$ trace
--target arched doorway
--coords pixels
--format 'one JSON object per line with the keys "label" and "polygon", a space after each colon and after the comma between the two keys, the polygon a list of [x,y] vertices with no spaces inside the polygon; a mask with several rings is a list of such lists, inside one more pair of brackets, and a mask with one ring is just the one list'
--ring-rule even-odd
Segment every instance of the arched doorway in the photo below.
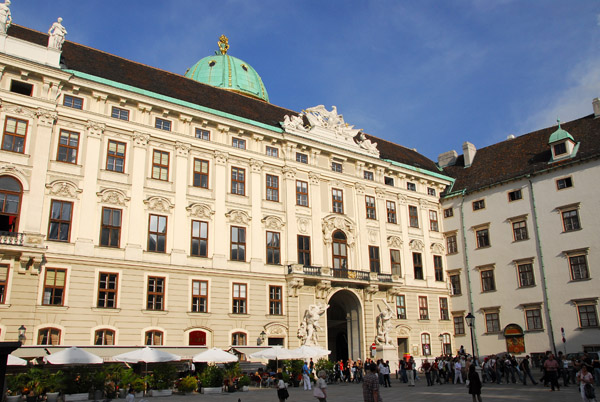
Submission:
{"label": "arched doorway", "polygon": [[363,340],[361,339],[362,329],[362,310],[360,302],[357,296],[352,292],[348,290],[340,290],[333,295],[328,302],[327,319],[328,347],[331,352],[330,358],[335,361],[351,359],[356,360],[363,357],[361,355]]}
{"label": "arched doorway", "polygon": [[18,230],[18,224],[19,218],[21,197],[23,190],[20,182],[14,178],[9,176],[0,176],[0,232],[5,232],[16,233]]}

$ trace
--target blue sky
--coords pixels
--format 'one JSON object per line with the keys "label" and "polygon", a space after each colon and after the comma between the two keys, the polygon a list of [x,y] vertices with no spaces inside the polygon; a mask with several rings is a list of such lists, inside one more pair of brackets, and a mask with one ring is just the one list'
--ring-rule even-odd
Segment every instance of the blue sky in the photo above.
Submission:
{"label": "blue sky", "polygon": [[316,105],[336,106],[346,122],[371,134],[416,150],[435,161],[439,153],[454,149],[460,153],[463,141],[470,141],[479,148],[504,140],[508,134],[519,135],[556,124],[557,116],[564,122],[592,113],[591,99],[600,96],[600,2],[595,0],[446,0],[442,1],[338,0],[211,0],[119,0],[13,0],[11,8],[14,23],[46,32],[59,15],[68,31],[67,39],[158,68],[182,74],[199,59],[215,52],[220,34],[229,36],[230,54],[252,65],[263,78],[272,103],[297,111]]}

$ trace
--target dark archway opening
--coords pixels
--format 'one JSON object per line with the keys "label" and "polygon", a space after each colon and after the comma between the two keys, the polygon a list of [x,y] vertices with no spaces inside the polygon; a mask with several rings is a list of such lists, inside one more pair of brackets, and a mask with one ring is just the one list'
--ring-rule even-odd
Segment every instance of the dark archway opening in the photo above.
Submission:
{"label": "dark archway opening", "polygon": [[362,358],[361,354],[362,350],[361,329],[361,307],[358,298],[351,292],[347,290],[342,290],[335,293],[328,302],[330,307],[327,311],[327,315],[328,347],[331,352],[330,359],[335,361],[352,359],[355,360]]}

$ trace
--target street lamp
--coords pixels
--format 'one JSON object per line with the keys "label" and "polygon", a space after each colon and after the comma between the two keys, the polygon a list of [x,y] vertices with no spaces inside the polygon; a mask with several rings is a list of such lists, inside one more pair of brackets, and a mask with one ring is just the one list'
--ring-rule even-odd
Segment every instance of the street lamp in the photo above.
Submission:
{"label": "street lamp", "polygon": [[470,329],[471,342],[472,350],[472,356],[475,357],[474,341],[473,334],[473,326],[475,321],[475,317],[470,311],[465,318],[466,322]]}
{"label": "street lamp", "polygon": [[265,341],[266,334],[263,329],[260,334],[258,338],[257,339],[257,344],[258,346],[262,345]]}
{"label": "street lamp", "polygon": [[26,332],[26,327],[23,325],[21,325],[18,329],[18,341],[22,344],[25,342],[26,338],[25,334]]}
{"label": "street lamp", "polygon": [[444,351],[443,342],[444,338],[443,334],[439,334],[438,338],[439,338],[441,345],[441,353],[442,357],[444,355]]}

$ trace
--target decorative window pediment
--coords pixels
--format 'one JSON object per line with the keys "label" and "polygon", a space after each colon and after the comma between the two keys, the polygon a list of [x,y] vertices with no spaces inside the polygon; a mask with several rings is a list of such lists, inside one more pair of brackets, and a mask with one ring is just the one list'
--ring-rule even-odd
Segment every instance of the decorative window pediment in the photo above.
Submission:
{"label": "decorative window pediment", "polygon": [[149,210],[166,213],[170,213],[174,206],[167,198],[155,196],[150,197],[143,201]]}
{"label": "decorative window pediment", "polygon": [[202,218],[207,219],[212,219],[212,217],[215,213],[209,205],[201,203],[194,203],[189,205],[186,209],[190,217]]}
{"label": "decorative window pediment", "polygon": [[68,198],[77,199],[79,194],[83,191],[77,187],[77,185],[69,181],[63,180],[56,180],[51,183],[45,185],[50,195],[62,196]]}
{"label": "decorative window pediment", "polygon": [[118,189],[113,189],[107,188],[109,189],[104,189],[96,193],[99,198],[101,203],[116,205],[123,206],[127,205],[127,204],[130,199],[124,192]]}
{"label": "decorative window pediment", "polygon": [[230,211],[225,214],[225,215],[229,220],[229,222],[239,224],[249,225],[248,224],[251,220],[251,219],[250,215],[246,212],[241,210],[230,210]]}

